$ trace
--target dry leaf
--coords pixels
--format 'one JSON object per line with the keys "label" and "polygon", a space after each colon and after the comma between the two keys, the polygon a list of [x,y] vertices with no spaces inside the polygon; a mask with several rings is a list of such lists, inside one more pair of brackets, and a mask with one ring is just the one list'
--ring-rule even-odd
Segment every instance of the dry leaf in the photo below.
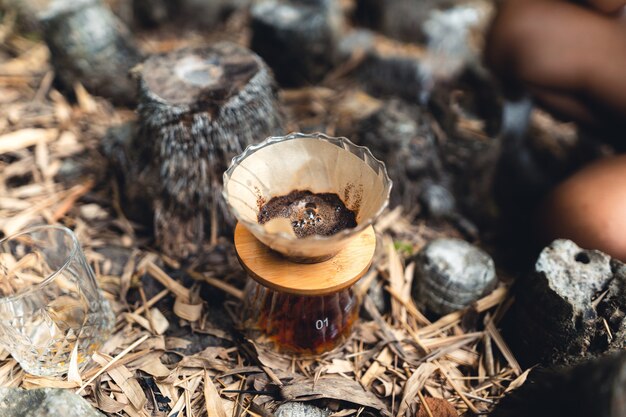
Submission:
{"label": "dry leaf", "polygon": [[206,405],[207,413],[207,417],[227,417],[224,409],[222,403],[221,399],[207,371],[205,369],[204,374],[204,394]]}
{"label": "dry leaf", "polygon": [[529,373],[535,368],[530,368],[525,371],[521,374],[514,380],[510,383],[505,392],[506,393],[510,392],[522,386],[526,381],[529,375]]}
{"label": "dry leaf", "polygon": [[437,369],[438,367],[431,363],[425,363],[416,369],[411,375],[404,385],[403,395],[398,410],[398,416],[403,416],[408,407],[414,402],[419,391],[424,387],[426,382]]}
{"label": "dry leaf", "polygon": [[67,380],[74,383],[79,386],[83,383],[78,367],[78,348],[79,344],[78,341],[75,344],[70,357],[70,361],[68,373]]}
{"label": "dry leaf", "polygon": [[391,352],[388,348],[384,348],[379,354],[376,359],[368,369],[361,379],[362,384],[367,387],[380,375],[385,372],[385,367],[391,364],[392,358]]}
{"label": "dry leaf", "polygon": [[[115,365],[106,371],[115,382],[136,409],[142,409],[147,401],[142,389],[132,373],[123,365]],[[99,354],[94,354],[94,360],[102,366],[106,366],[113,358],[106,358]]]}
{"label": "dry leaf", "polygon": [[333,359],[332,364],[325,367],[325,372],[329,374],[338,373],[349,373],[354,372],[354,367],[352,362],[344,360],[338,359]]}
{"label": "dry leaf", "polygon": [[358,382],[341,377],[333,376],[324,376],[315,381],[308,378],[301,377],[295,378],[284,385],[280,389],[283,399],[289,401],[310,401],[314,400],[327,399],[339,401],[364,407],[378,411],[384,416],[391,416],[385,404],[372,393],[364,390]]}

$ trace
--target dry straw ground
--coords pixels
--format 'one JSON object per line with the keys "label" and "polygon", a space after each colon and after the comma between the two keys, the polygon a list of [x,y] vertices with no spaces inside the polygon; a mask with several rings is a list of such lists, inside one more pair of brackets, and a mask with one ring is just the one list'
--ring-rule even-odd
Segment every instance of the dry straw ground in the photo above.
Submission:
{"label": "dry straw ground", "polygon": [[[432,228],[423,223],[409,224],[400,207],[387,213],[376,225],[383,241],[374,266],[359,287],[382,286],[391,297],[390,313],[379,315],[368,296],[363,302],[371,320],[361,319],[348,343],[337,351],[313,360],[287,359],[256,351],[254,344],[244,341],[234,324],[241,301],[244,278],[227,239],[208,241],[202,259],[187,267],[162,256],[152,244],[149,231],[127,220],[120,207],[119,190],[98,147],[107,128],[135,117],[132,110],[114,108],[107,102],[91,96],[79,85],[75,86],[76,102],[72,103],[56,90],[45,44],[14,32],[14,16],[8,14],[0,24],[0,230],[6,236],[32,225],[61,223],[75,230],[103,290],[117,314],[116,331],[86,369],[61,378],[41,378],[25,374],[7,352],[0,352],[0,386],[29,388],[58,387],[76,391],[109,416],[269,416],[281,400],[311,400],[334,410],[334,416],[364,415],[413,416],[418,403],[425,397],[445,398],[463,415],[486,413],[503,393],[523,383],[526,373],[521,369],[498,331],[498,323],[511,301],[504,284],[467,311],[454,313],[431,322],[416,308],[410,297],[413,266],[409,256],[434,237],[455,235],[453,228]],[[285,91],[281,97],[292,116],[290,128],[298,128],[322,120],[332,135],[332,107],[343,92],[327,87]],[[166,50],[183,43],[179,39],[144,36],[141,44],[148,50]],[[184,43],[196,43],[202,40],[189,36]]]}

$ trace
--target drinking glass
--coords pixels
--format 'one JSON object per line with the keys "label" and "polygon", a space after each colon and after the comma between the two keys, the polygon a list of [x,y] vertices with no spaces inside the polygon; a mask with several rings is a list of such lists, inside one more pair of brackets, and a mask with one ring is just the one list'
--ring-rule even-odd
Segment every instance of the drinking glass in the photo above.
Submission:
{"label": "drinking glass", "polygon": [[27,373],[42,376],[59,375],[67,372],[73,355],[79,367],[85,366],[92,354],[110,335],[114,322],[114,317],[109,304],[98,288],[94,273],[87,263],[75,234],[65,227],[53,225],[37,227],[4,239],[0,241],[0,345],[10,352]]}

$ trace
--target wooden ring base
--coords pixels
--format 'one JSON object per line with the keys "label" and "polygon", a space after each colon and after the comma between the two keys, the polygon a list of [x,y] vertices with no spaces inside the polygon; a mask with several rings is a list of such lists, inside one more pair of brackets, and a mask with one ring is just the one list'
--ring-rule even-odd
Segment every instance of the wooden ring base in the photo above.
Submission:
{"label": "wooden ring base", "polygon": [[264,286],[280,292],[300,295],[313,296],[327,295],[350,287],[367,272],[372,262],[376,246],[376,236],[372,226],[368,227],[353,239],[346,247],[333,257],[323,262],[310,264],[297,263],[289,260],[260,242],[242,224],[237,224],[235,231],[234,241],[237,254],[241,264],[251,277]]}

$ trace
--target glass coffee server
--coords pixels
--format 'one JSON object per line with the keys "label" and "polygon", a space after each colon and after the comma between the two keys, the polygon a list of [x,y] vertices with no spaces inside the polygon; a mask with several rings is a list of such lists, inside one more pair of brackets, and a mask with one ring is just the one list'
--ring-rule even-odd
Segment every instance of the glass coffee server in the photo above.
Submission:
{"label": "glass coffee server", "polygon": [[[354,144],[345,138],[334,138],[321,134],[294,133],[284,137],[272,137],[257,145],[250,146],[235,159],[224,175],[224,197],[238,222],[235,232],[235,246],[240,262],[249,276],[245,291],[243,322],[248,336],[259,346],[289,354],[316,355],[332,350],[347,339],[358,316],[359,303],[352,286],[369,270],[376,247],[376,237],[372,224],[387,206],[391,184],[383,163],[374,158],[368,149]],[[338,228],[330,227],[344,209],[354,215],[354,220],[349,226]],[[323,205],[331,200],[333,205],[329,208]],[[304,237],[302,228],[309,228]]]}
{"label": "glass coffee server", "polygon": [[316,355],[332,350],[347,339],[357,318],[360,303],[351,287],[369,269],[376,245],[376,237],[371,226],[347,247],[334,257],[324,262],[307,264],[290,261],[260,243],[243,226],[237,226],[235,243],[241,262],[249,276],[245,292],[244,324],[249,336],[259,344],[279,351],[304,355]]}

